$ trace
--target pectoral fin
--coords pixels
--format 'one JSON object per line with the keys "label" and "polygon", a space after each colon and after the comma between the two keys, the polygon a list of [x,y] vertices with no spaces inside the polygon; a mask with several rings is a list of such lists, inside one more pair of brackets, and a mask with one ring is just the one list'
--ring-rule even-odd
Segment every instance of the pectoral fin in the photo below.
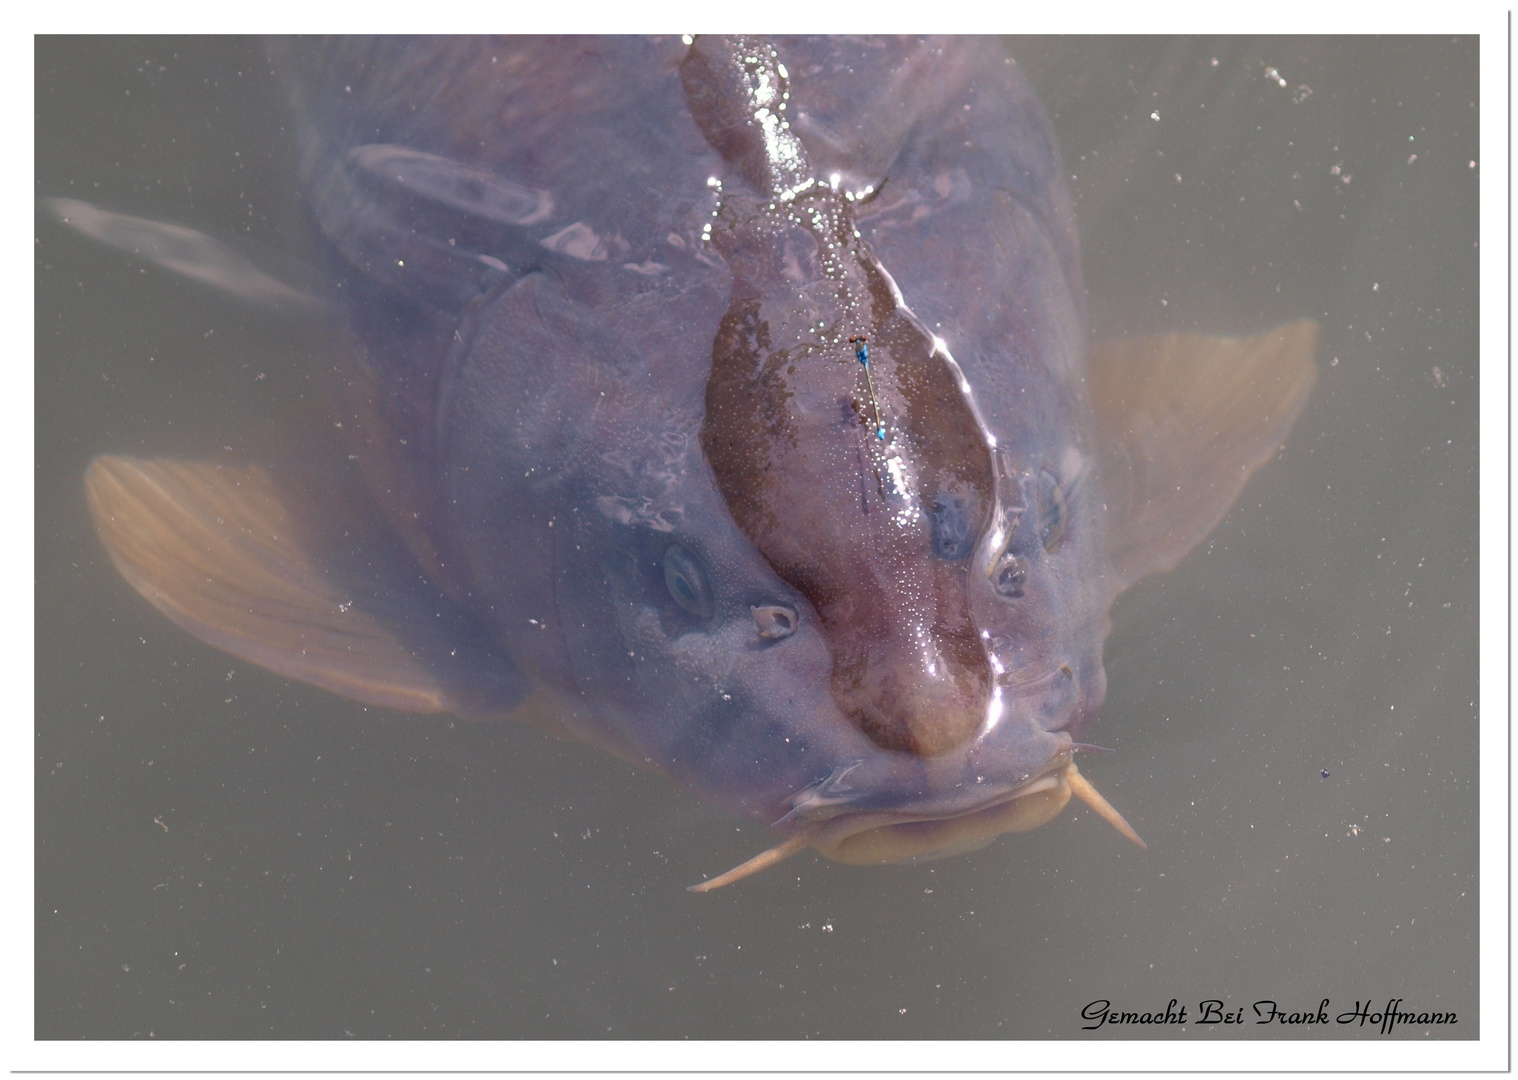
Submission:
{"label": "pectoral fin", "polygon": [[395,543],[356,528],[311,527],[309,509],[263,469],[224,467],[203,463],[101,456],[86,471],[86,491],[92,517],[115,566],[134,588],[177,624],[216,647],[289,678],[306,682],[367,704],[416,712],[492,713],[516,701],[527,687],[508,660],[493,654],[461,613],[426,584]]}
{"label": "pectoral fin", "polygon": [[1146,575],[1172,568],[1222,520],[1252,472],[1276,451],[1303,406],[1315,382],[1316,322],[1304,319],[1245,339],[1182,333],[1120,339],[1097,345],[1090,360],[1090,383],[1109,510],[1110,561],[1114,595]]}

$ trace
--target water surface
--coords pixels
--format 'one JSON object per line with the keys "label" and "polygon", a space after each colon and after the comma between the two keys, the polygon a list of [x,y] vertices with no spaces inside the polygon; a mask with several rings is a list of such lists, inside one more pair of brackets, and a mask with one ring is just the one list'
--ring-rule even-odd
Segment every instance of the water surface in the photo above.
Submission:
{"label": "water surface", "polygon": [[[39,216],[36,249],[37,400],[36,1035],[96,1038],[1088,1038],[1080,1010],[1098,998],[1132,1010],[1210,999],[1344,1009],[1369,998],[1459,1014],[1454,1027],[1398,1028],[1391,1037],[1473,1038],[1477,1029],[1477,52],[1475,39],[1092,39],[1008,41],[1051,112],[1072,180],[1094,336],[1163,329],[1250,333],[1306,315],[1321,320],[1320,383],[1278,460],[1261,471],[1211,539],[1171,574],[1142,581],[1114,607],[1106,705],[1091,738],[1117,751],[1081,765],[1150,843],[1140,852],[1082,810],[973,854],[916,867],[854,868],[805,854],[740,886],[698,898],[682,889],[767,845],[768,832],[603,755],[522,729],[386,713],[277,678],[200,644],[159,615],[115,574],[89,527],[80,477],[97,452],[246,459],[310,403],[306,368],[325,346],[319,324],[257,313],[66,233]],[[69,196],[309,254],[279,95],[255,44],[232,40],[38,39],[36,195]],[[1188,1026],[1096,1031],[1094,1037],[1378,1037],[1373,1029]]]}

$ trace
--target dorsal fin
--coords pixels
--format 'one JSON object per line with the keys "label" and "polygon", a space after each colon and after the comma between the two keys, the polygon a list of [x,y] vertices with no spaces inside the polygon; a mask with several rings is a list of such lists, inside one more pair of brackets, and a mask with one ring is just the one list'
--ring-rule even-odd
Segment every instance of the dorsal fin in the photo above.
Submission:
{"label": "dorsal fin", "polygon": [[[143,596],[182,627],[216,647],[289,678],[310,683],[367,704],[415,712],[488,711],[491,698],[505,705],[519,688],[505,686],[515,674],[508,661],[480,664],[480,646],[449,648],[428,638],[459,622],[440,597],[430,617],[407,620],[384,608],[394,594],[416,607],[418,573],[393,573],[395,591],[377,590],[337,571],[314,531],[303,527],[295,501],[264,469],[224,467],[205,463],[101,456],[86,471],[86,492],[94,523],[117,569]],[[383,562],[386,553],[369,548],[361,555],[368,567]],[[469,686],[482,666],[495,686]],[[466,687],[461,700],[453,675]],[[423,628],[408,636],[407,622]]]}
{"label": "dorsal fin", "polygon": [[325,312],[328,306],[311,288],[290,284],[307,276],[293,261],[270,250],[256,249],[246,240],[241,246],[258,254],[261,262],[280,266],[280,275],[273,274],[227,242],[199,230],[171,222],[144,218],[113,211],[74,198],[45,198],[39,203],[63,225],[89,238],[242,302],[285,310]]}
{"label": "dorsal fin", "polygon": [[1145,575],[1172,568],[1222,520],[1252,472],[1275,452],[1302,408],[1316,380],[1315,353],[1318,324],[1303,319],[1252,337],[1232,338],[1189,333],[1117,339],[1095,346],[1090,361],[1090,384],[1109,511],[1110,563],[1114,595]]}

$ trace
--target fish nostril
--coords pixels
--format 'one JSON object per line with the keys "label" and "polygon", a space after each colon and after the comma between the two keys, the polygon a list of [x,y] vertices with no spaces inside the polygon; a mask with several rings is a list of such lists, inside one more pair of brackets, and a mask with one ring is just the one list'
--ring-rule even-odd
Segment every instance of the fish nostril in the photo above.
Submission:
{"label": "fish nostril", "polygon": [[763,605],[750,607],[759,637],[767,639],[779,639],[787,637],[794,633],[798,625],[798,616],[794,609],[781,605]]}
{"label": "fish nostril", "polygon": [[1029,573],[1029,564],[1025,558],[1015,555],[1006,555],[991,575],[992,584],[998,594],[1007,599],[1022,598]]}
{"label": "fish nostril", "polygon": [[1067,664],[1062,664],[1059,669],[1060,673],[1068,680],[1074,680],[1074,673],[1072,668]]}

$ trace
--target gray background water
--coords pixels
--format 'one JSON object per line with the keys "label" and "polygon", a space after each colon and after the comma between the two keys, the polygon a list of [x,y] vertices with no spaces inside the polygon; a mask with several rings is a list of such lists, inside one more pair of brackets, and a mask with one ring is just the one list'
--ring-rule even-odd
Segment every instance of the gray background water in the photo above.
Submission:
{"label": "gray background water", "polygon": [[[1474,1037],[1477,1032],[1477,52],[1475,39],[1092,39],[1009,41],[1055,119],[1075,197],[1095,334],[1182,328],[1246,333],[1310,314],[1321,321],[1320,383],[1279,459],[1258,474],[1214,536],[1170,575],[1144,581],[1116,604],[1108,649],[1109,697],[1093,739],[1117,750],[1083,767],[1150,843],[1142,853],[1083,811],[968,855],[920,867],[849,868],[806,854],[734,888],[696,897],[682,888],[766,845],[766,832],[610,758],[521,729],[386,714],[283,680],[206,647],[165,621],[118,578],[90,530],[80,477],[96,452],[233,458],[255,452],[260,427],[303,406],[305,360],[323,347],[319,326],[253,312],[66,232],[39,215],[36,250],[36,1033],[40,1038],[373,1037],[1376,1037],[1368,1026],[1081,1029],[1080,1009],[1097,998],[1134,1011],[1221,998],[1231,1009],[1274,998],[1289,1010],[1400,997],[1414,1010],[1455,1010],[1457,1026],[1398,1029],[1392,1037]],[[278,96],[254,45],[236,40],[38,39],[35,190],[244,236],[301,256],[303,227]]]}

